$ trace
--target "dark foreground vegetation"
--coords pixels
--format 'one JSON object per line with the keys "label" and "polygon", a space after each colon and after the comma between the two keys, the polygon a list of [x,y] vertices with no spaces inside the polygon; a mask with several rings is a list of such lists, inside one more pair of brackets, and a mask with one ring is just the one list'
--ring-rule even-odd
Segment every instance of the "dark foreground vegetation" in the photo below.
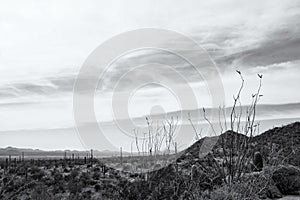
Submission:
{"label": "dark foreground vegetation", "polygon": [[[32,160],[5,159],[1,161],[0,180],[0,199],[73,199],[246,199],[277,198],[291,194],[299,195],[300,187],[300,123],[298,122],[286,126],[275,128],[253,138],[250,145],[253,150],[261,155],[263,163],[255,155],[248,155],[251,159],[240,178],[228,185],[229,173],[222,173],[220,169],[227,170],[221,165],[225,165],[222,147],[222,137],[227,138],[228,142],[231,138],[237,141],[246,136],[229,131],[216,138],[212,137],[202,138],[180,154],[177,159],[163,167],[147,173],[135,173],[109,168],[99,160],[91,158],[82,159]],[[199,155],[199,149],[216,139],[218,140],[215,146],[204,156]],[[225,174],[228,177],[221,177]]]}

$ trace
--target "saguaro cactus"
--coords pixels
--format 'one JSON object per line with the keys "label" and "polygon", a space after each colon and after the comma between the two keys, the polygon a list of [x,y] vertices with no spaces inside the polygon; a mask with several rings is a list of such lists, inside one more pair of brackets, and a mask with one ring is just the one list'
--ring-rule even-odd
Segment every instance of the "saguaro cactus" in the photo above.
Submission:
{"label": "saguaro cactus", "polygon": [[91,155],[90,160],[92,166],[93,164],[93,149],[91,149]]}
{"label": "saguaro cactus", "polygon": [[9,162],[8,158],[6,158],[6,162],[5,169],[7,169],[9,164]]}
{"label": "saguaro cactus", "polygon": [[28,169],[26,165],[25,172],[25,179],[27,182],[28,176]]}
{"label": "saguaro cactus", "polygon": [[120,147],[120,163],[122,167],[123,165],[123,160],[122,151],[122,147]]}
{"label": "saguaro cactus", "polygon": [[255,152],[254,154],[253,161],[254,167],[254,171],[261,171],[263,167],[263,160],[262,156],[260,152]]}
{"label": "saguaro cactus", "polygon": [[190,173],[191,179],[191,180],[195,180],[197,178],[198,174],[198,169],[197,165],[192,165],[191,170],[191,175]]}
{"label": "saguaro cactus", "polygon": [[22,152],[22,162],[24,162],[24,152]]}

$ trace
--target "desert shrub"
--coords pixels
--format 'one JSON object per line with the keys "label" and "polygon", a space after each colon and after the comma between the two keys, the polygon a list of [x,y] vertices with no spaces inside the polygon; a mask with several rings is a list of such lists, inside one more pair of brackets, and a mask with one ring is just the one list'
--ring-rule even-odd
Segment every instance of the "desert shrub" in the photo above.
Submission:
{"label": "desert shrub", "polygon": [[57,171],[55,171],[53,177],[53,192],[56,193],[63,192],[61,193],[65,192],[65,185],[63,179],[63,177],[61,173]]}
{"label": "desert shrub", "polygon": [[68,200],[85,200],[85,199],[81,194],[77,193],[75,194],[73,194],[69,195]]}
{"label": "desert shrub", "polygon": [[273,184],[272,181],[272,176],[277,167],[271,166],[267,166],[260,172],[254,172],[243,175],[239,181],[234,182],[232,185],[224,184],[220,186],[217,184],[211,184],[216,187],[206,189],[202,187],[202,188],[197,185],[196,187],[194,186],[195,182],[193,180],[192,185],[185,188],[184,192],[181,193],[180,199],[211,199],[215,200],[230,199],[240,199],[244,200],[248,199],[248,200],[264,198],[274,195],[274,190],[270,192],[270,188],[272,189]]}
{"label": "desert shrub", "polygon": [[130,171],[131,169],[131,165],[127,164],[124,165],[122,170],[125,171]]}
{"label": "desert shrub", "polygon": [[4,186],[1,187],[3,187],[3,191],[8,193],[11,192],[12,192],[16,189],[17,189],[18,186],[16,185],[15,180],[8,178],[10,177],[5,177],[3,180],[5,181]]}
{"label": "desert shrub", "polygon": [[56,182],[53,186],[53,193],[64,193],[66,189],[65,186],[64,182],[62,181],[58,182]]}
{"label": "desert shrub", "polygon": [[64,181],[67,182],[71,181],[72,179],[71,180],[71,175],[64,175]]}
{"label": "desert shrub", "polygon": [[101,172],[99,171],[95,172],[94,171],[93,178],[95,180],[100,180],[101,176]]}
{"label": "desert shrub", "polygon": [[47,190],[47,186],[46,186],[43,184],[38,184],[32,191],[30,195],[30,198],[34,200],[52,200],[53,198],[53,197],[49,191]]}
{"label": "desert shrub", "polygon": [[69,173],[70,171],[70,169],[68,168],[64,168],[63,172],[64,170],[64,173]]}
{"label": "desert shrub", "polygon": [[85,199],[91,199],[92,195],[92,191],[90,190],[86,190],[88,191],[84,191],[81,196]]}
{"label": "desert shrub", "polygon": [[226,184],[213,190],[205,190],[205,191],[197,189],[189,192],[185,192],[183,197],[182,195],[180,199],[204,200],[256,200],[260,199],[257,194],[254,193],[246,182],[239,182],[241,183],[236,183],[230,186]]}
{"label": "desert shrub", "polygon": [[75,180],[73,181],[68,183],[68,187],[67,185],[69,191],[70,191],[71,194],[76,194],[81,192],[83,186],[82,182],[78,181],[80,180]]}
{"label": "desert shrub", "polygon": [[93,172],[100,172],[102,170],[98,167],[94,167],[96,168],[93,168]]}
{"label": "desert shrub", "polygon": [[162,166],[162,165],[158,163],[154,165],[153,169],[156,170],[161,168]]}
{"label": "desert shrub", "polygon": [[147,199],[147,196],[152,193],[151,192],[149,187],[149,183],[146,181],[140,180],[142,181],[136,181],[132,183],[129,182],[125,180],[120,180],[117,186],[119,188],[118,195],[123,199]]}
{"label": "desert shrub", "polygon": [[26,168],[27,167],[24,166],[20,167],[16,174],[19,176],[24,176],[26,173]]}
{"label": "desert shrub", "polygon": [[36,166],[31,166],[33,167],[29,168],[29,172],[32,174],[38,173],[41,169],[40,168]]}
{"label": "desert shrub", "polygon": [[79,178],[83,185],[84,186],[86,186],[90,184],[91,179],[90,174],[89,174],[85,172],[83,172],[80,177],[81,178]]}
{"label": "desert shrub", "polygon": [[[221,187],[209,193],[209,195],[203,197],[203,199],[220,200],[240,200],[242,199],[242,195],[234,190],[230,190],[227,185],[223,187]],[[210,198],[207,198],[208,197]]]}
{"label": "desert shrub", "polygon": [[51,185],[52,187],[53,181],[51,178],[52,177],[48,177],[44,176],[42,179],[42,180],[46,186],[50,187]]}
{"label": "desert shrub", "polygon": [[97,183],[94,187],[95,191],[98,192],[101,190],[101,186],[98,184]]}
{"label": "desert shrub", "polygon": [[73,170],[72,170],[70,175],[72,179],[75,179],[79,174],[79,170],[75,169]]}
{"label": "desert shrub", "polygon": [[53,174],[53,178],[55,182],[57,182],[63,179],[63,175],[58,171],[54,171]]}
{"label": "desert shrub", "polygon": [[31,175],[31,176],[34,180],[38,180],[42,179],[45,175],[45,172],[42,170],[40,170],[40,171]]}

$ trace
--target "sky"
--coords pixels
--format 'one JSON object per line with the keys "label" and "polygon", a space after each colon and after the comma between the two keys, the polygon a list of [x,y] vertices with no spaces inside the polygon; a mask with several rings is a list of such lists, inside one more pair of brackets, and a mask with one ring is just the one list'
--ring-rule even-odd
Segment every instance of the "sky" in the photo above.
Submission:
{"label": "sky", "polygon": [[[248,1],[230,0],[226,1],[200,1],[196,0],[182,1],[167,0],[153,1],[124,1],[120,0],[104,1],[33,1],[0,0],[0,147],[12,146],[48,149],[84,149],[76,132],[73,114],[73,86],[81,67],[93,50],[105,41],[118,34],[140,28],[158,28],[172,30],[190,37],[208,52],[220,72],[225,92],[225,105],[230,106],[232,102],[232,96],[239,87],[239,78],[234,70],[239,70],[243,73],[246,83],[242,98],[244,104],[251,103],[249,97],[258,86],[257,73],[264,74],[261,104],[287,104],[300,102],[299,84],[300,60],[300,2],[295,0],[286,1],[268,0],[262,2],[258,0]],[[107,122],[113,120],[111,101],[114,92],[113,88],[125,71],[145,62],[160,61],[174,65],[176,70],[186,77],[196,97],[199,108],[211,106],[211,100],[204,80],[199,79],[188,64],[168,53],[157,50],[142,50],[117,59],[106,76],[103,84],[97,88],[95,100],[95,112],[98,120]],[[156,80],[159,73],[159,79],[168,81],[180,88],[177,77],[166,68],[152,68],[146,74],[134,73],[124,79],[118,92],[135,91],[128,101],[128,112],[130,117],[138,117],[154,112],[168,112],[183,109],[196,109],[195,106],[182,108],[175,95],[165,88],[151,84],[134,91],[142,79]],[[204,67],[202,72],[206,73]],[[58,135],[61,139],[57,141]]]}

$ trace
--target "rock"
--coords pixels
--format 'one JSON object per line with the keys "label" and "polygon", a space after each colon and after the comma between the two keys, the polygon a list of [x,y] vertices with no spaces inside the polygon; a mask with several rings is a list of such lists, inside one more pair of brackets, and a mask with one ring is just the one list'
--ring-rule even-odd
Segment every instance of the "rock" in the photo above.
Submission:
{"label": "rock", "polygon": [[299,168],[292,166],[282,166],[273,173],[272,178],[275,184],[282,194],[286,195],[291,194],[298,194],[300,190],[300,172]]}
{"label": "rock", "polygon": [[260,152],[255,152],[253,159],[254,169],[254,171],[261,171],[263,168],[263,160],[262,156]]}
{"label": "rock", "polygon": [[288,195],[290,196],[285,196],[285,197],[278,199],[281,200],[299,200],[300,198],[300,196],[299,195],[295,196]]}
{"label": "rock", "polygon": [[281,198],[282,196],[282,195],[278,188],[274,185],[270,185],[267,190],[266,193],[267,197],[271,198],[272,199],[277,198]]}

